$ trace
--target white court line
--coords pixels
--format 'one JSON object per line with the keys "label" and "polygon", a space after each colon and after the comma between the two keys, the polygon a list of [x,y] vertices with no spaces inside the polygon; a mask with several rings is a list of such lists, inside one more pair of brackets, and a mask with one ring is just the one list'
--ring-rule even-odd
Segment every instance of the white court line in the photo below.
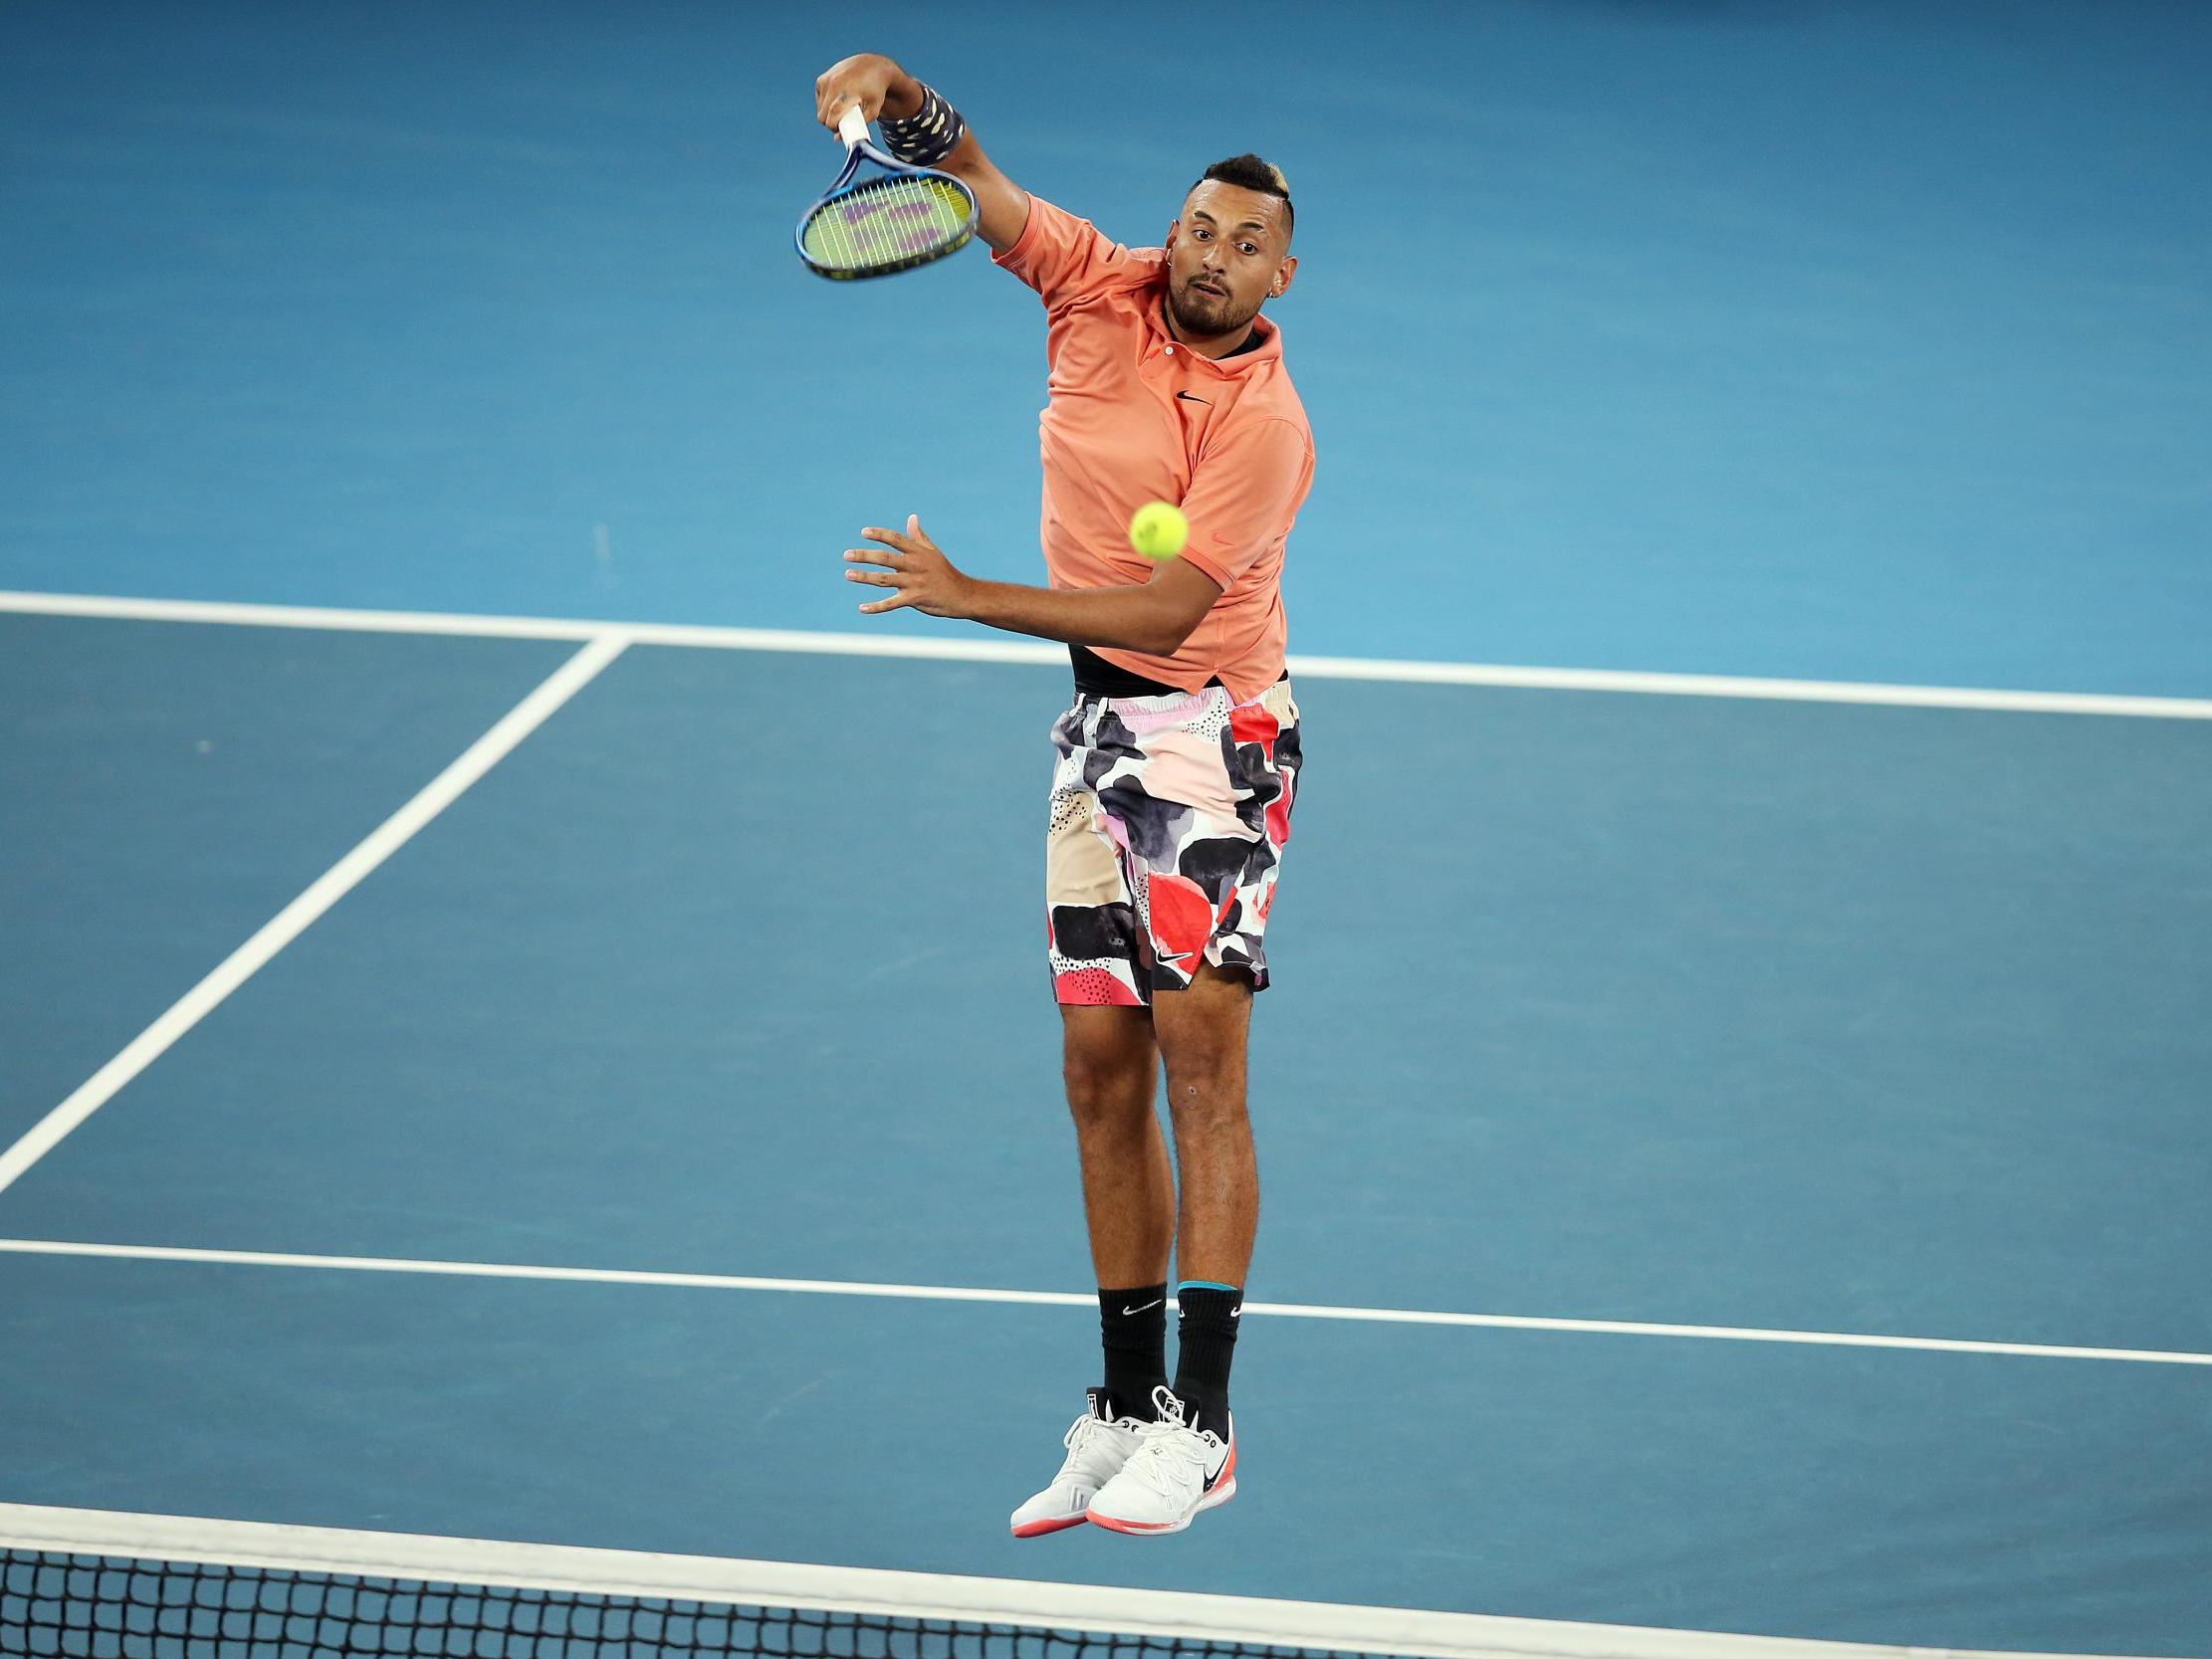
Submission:
{"label": "white court line", "polygon": [[745,1607],[808,1609],[867,1616],[1187,1639],[1441,1659],[2063,1659],[2059,1656],[1856,1643],[1058,1582],[730,1558],[0,1503],[0,1545],[41,1553],[233,1565],[284,1573],[355,1575]]}
{"label": "white court line", "polygon": [[[1064,648],[1039,642],[769,629],[284,606],[0,590],[0,612],[98,618],[495,638],[586,640],[617,632],[643,644],[714,649],[1065,666]],[[1424,684],[2212,721],[2212,700],[1352,658],[1292,655],[1288,663],[1294,677]]]}
{"label": "white court line", "polygon": [[191,1029],[227,997],[479,779],[621,653],[629,641],[621,632],[607,632],[594,637],[408,801],[243,943],[0,1156],[0,1192],[4,1190]]}
{"label": "white court line", "polygon": [[[443,1276],[1063,1307],[1095,1308],[1095,1294],[614,1269],[0,1238],[0,1254],[99,1258]],[[1243,1303],[1245,1314],[1320,1320],[1899,1349],[1996,1355],[2212,1366],[2212,1353],[1805,1331],[1258,1302]]]}

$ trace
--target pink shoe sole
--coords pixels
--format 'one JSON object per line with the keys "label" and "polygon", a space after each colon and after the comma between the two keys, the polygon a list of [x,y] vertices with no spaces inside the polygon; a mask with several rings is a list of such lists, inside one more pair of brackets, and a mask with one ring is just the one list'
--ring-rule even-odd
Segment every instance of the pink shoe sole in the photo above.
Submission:
{"label": "pink shoe sole", "polygon": [[1011,1535],[1018,1539],[1041,1537],[1086,1524],[1088,1516],[1084,1514],[1065,1518],[1049,1519],[1011,1526]]}
{"label": "pink shoe sole", "polygon": [[1191,1515],[1170,1523],[1155,1524],[1132,1522],[1106,1516],[1093,1509],[1086,1512],[1085,1519],[1096,1526],[1129,1536],[1164,1536],[1187,1529],[1196,1515],[1229,1501],[1236,1494],[1236,1481],[1231,1477],[1221,1482],[1196,1505]]}

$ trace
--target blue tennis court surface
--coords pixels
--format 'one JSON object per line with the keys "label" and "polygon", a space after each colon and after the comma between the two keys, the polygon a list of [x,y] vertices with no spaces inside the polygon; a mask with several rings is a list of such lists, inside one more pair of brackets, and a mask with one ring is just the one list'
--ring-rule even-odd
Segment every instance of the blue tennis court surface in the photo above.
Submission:
{"label": "blue tennis court surface", "polygon": [[[1350,733],[1298,833],[1303,886],[1254,1059],[1269,1202],[1255,1314],[1239,1374],[1248,1492],[1175,1547],[1005,1539],[1002,1518],[1093,1359],[1053,1034],[1029,956],[1032,789],[1057,670],[635,644],[5,1190],[6,1235],[86,1247],[0,1256],[12,1347],[46,1361],[11,1374],[6,1451],[16,1496],[47,1503],[1465,1610],[1549,1619],[1963,1646],[2187,1653],[2204,1608],[2205,1149],[2206,722],[1327,680],[1304,690],[1313,731]],[[363,834],[560,663],[563,643],[22,615],[4,618],[11,838],[10,1140],[162,1011],[194,943],[207,963],[244,937]],[[1532,1317],[1553,1330],[1313,1316],[1364,1310]],[[1363,812],[1397,766],[1426,779],[1419,819]],[[1073,1294],[1073,1306],[929,1300],[945,1287]],[[684,1274],[894,1287],[890,1296],[676,1280]],[[629,1283],[485,1276],[482,1265],[631,1272]],[[1849,1334],[1935,1340],[1931,1348],[1837,1346]],[[1634,1336],[1575,1327],[1609,1320],[1682,1328]]]}
{"label": "blue tennis court surface", "polygon": [[[1590,1626],[1656,1626],[1720,1659],[1723,1632],[1915,1648],[2172,1656],[2212,1654],[2212,511],[2208,19],[2154,4],[1277,6],[1253,15],[1231,86],[1187,51],[1188,16],[1141,5],[1081,46],[1093,109],[1000,11],[458,5],[0,8],[0,1503],[1545,1620],[1516,1652],[1630,1653]],[[1264,1210],[1236,1370],[1240,1497],[1175,1541],[1005,1537],[1096,1366],[1095,1308],[1042,957],[1038,836],[1065,662],[902,613],[859,641],[836,550],[910,510],[979,574],[1033,580],[1041,319],[982,259],[834,291],[797,271],[787,221],[834,169],[807,88],[834,56],[879,45],[953,93],[1014,176],[1133,241],[1156,237],[1187,173],[1249,144],[1291,173],[1304,267],[1281,323],[1321,454],[1287,588],[1308,759],[1252,1053]],[[1433,98],[1457,160],[1410,161],[1414,97]],[[906,414],[886,384],[929,391],[930,444],[868,442]],[[1168,86],[1172,123],[1125,89]]]}

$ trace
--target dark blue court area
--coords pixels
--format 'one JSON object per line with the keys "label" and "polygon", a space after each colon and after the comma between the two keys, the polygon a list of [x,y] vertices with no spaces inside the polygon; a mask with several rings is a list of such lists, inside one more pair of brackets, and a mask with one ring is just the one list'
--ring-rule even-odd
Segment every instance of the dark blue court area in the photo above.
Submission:
{"label": "dark blue court area", "polygon": [[[0,1506],[46,1506],[1544,1620],[1484,1652],[1659,1655],[1598,1625],[1679,1632],[1673,1659],[1744,1659],[1727,1632],[1926,1652],[2212,1655],[2212,13],[2186,5],[1513,3],[1246,10],[400,4],[0,6]],[[1133,243],[1158,239],[1191,174],[1246,146],[1281,160],[1298,197],[1299,282],[1277,313],[1320,456],[1285,586],[1307,753],[1251,1056],[1264,1210],[1235,1374],[1240,1496],[1175,1540],[1005,1536],[1097,1366],[1095,1309],[1042,945],[1041,831],[1064,662],[916,614],[858,618],[837,551],[911,511],[977,574],[1034,582],[1042,318],[980,252],[884,284],[821,284],[790,255],[790,224],[838,159],[809,116],[813,76],[858,49],[893,53],[951,94],[1012,176]]]}

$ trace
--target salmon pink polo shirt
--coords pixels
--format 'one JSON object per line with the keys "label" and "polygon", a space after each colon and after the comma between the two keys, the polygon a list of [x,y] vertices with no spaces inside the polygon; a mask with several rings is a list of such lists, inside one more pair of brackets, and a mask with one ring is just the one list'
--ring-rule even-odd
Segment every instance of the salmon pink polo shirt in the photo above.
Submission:
{"label": "salmon pink polo shirt", "polygon": [[1180,505],[1192,526],[1184,557],[1222,591],[1174,657],[1100,648],[1098,656],[1136,674],[1193,692],[1217,677],[1238,703],[1256,697],[1283,675],[1286,626],[1279,588],[1287,537],[1310,487],[1315,459],[1308,422],[1282,359],[1280,331],[1262,317],[1250,348],[1215,361],[1175,341],[1162,317],[1168,268],[1165,250],[1125,248],[1065,211],[1032,195],[1026,225],[1016,244],[994,260],[1038,293],[1047,311],[1048,402],[1039,419],[1043,479],[1041,540],[1050,583],[1061,590],[1139,584],[1150,579],[1154,566],[1131,548],[1126,527],[1138,508],[1154,499]]}

